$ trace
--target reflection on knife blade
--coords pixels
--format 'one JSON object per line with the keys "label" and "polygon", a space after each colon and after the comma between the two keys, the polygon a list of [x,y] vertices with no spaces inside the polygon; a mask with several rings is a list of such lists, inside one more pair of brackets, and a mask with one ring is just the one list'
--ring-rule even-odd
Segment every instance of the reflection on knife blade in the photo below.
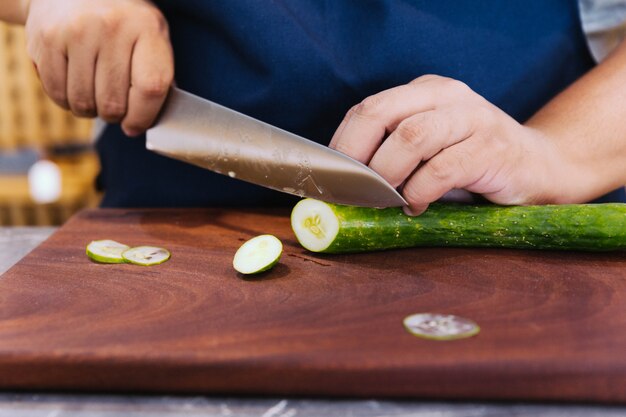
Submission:
{"label": "reflection on knife blade", "polygon": [[341,153],[319,144],[178,89],[173,89],[157,125],[148,131],[146,146],[149,150],[205,168],[215,172],[290,194],[342,204],[376,207],[402,206],[407,204],[399,193],[381,177],[366,166]]}

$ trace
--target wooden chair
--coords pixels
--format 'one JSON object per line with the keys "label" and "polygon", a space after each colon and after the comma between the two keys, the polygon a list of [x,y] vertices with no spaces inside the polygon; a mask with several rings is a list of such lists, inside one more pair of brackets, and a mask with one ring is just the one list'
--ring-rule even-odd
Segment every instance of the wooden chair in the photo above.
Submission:
{"label": "wooden chair", "polygon": [[[62,191],[59,200],[54,203],[42,205],[35,203],[30,196],[26,173],[10,174],[0,174],[0,225],[47,225],[60,224],[80,208],[97,204],[98,198],[93,186],[95,176],[99,169],[97,159],[90,147],[92,132],[92,121],[84,119],[78,119],[58,107],[45,95],[26,51],[25,33],[22,27],[12,26],[0,23],[0,154],[5,154],[22,149],[35,149],[58,164],[62,173]],[[73,156],[56,158],[50,149],[62,149],[66,147],[84,147],[87,151]]]}

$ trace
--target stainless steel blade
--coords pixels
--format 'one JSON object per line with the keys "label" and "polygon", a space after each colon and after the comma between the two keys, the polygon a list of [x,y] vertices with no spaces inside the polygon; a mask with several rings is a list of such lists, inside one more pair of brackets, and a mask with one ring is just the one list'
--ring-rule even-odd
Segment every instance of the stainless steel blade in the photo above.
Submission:
{"label": "stainless steel blade", "polygon": [[361,163],[341,153],[319,144],[181,90],[173,89],[157,124],[147,132],[146,146],[149,150],[211,170],[215,172],[287,193],[342,204],[375,207],[386,207],[407,205],[400,194],[379,175]]}

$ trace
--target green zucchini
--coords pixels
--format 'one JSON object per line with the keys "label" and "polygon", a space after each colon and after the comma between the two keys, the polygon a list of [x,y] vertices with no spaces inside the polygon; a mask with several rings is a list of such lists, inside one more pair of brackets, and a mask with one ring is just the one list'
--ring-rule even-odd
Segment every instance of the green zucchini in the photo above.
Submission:
{"label": "green zucchini", "polygon": [[92,241],[86,248],[86,253],[89,258],[98,263],[107,263],[111,264],[124,263],[125,261],[121,253],[131,248],[129,246],[112,240],[98,240],[96,241]]}
{"label": "green zucchini", "polygon": [[300,244],[312,252],[336,253],[359,252],[422,246],[477,247],[490,247],[597,251],[626,250],[626,204],[615,203],[530,206],[465,205],[435,203],[430,205],[427,211],[416,217],[406,216],[400,208],[378,209],[337,205],[305,198],[294,207],[291,216],[292,228]]}

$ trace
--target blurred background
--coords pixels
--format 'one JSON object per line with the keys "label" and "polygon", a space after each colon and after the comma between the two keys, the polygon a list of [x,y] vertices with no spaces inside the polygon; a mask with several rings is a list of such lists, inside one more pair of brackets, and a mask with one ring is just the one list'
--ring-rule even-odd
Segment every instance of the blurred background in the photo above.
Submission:
{"label": "blurred background", "polygon": [[95,178],[99,169],[98,160],[92,148],[93,123],[89,120],[76,118],[56,105],[44,94],[31,61],[26,54],[26,43],[23,27],[0,24],[0,226],[13,225],[57,225],[62,223],[78,210],[97,205],[100,197],[95,189]]}

